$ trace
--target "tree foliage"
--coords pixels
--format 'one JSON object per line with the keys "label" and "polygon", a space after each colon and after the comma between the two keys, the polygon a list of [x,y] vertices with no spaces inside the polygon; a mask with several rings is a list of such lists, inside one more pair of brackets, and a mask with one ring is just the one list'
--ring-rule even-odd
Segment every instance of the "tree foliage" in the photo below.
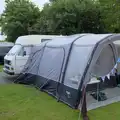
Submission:
{"label": "tree foliage", "polygon": [[99,0],[100,4],[100,6],[101,6],[103,10],[102,15],[103,15],[102,20],[104,21],[105,27],[105,31],[109,33],[109,32],[113,32],[118,33],[120,32],[120,12],[119,14],[120,8],[120,1],[118,0]]}
{"label": "tree foliage", "polygon": [[[45,6],[41,13],[42,13],[42,17],[37,21],[36,26],[42,27],[44,26],[43,30],[39,33],[44,34],[63,34],[67,35],[77,33],[82,33],[87,32],[87,33],[91,32],[96,33],[102,32],[103,22],[102,24],[101,17],[101,11],[99,6],[93,2],[89,0],[80,1],[80,0],[63,0],[59,1],[55,1],[53,2],[49,5],[47,7]],[[39,29],[41,29],[40,27]],[[43,22],[45,23],[42,23]]]}
{"label": "tree foliage", "polygon": [[38,9],[33,3],[28,0],[6,0],[5,3],[6,1],[6,6],[5,10],[2,15],[2,30],[7,36],[7,40],[10,41],[14,41],[18,36],[25,35],[29,34],[29,29],[36,21],[40,15],[39,7]]}
{"label": "tree foliage", "polygon": [[120,2],[117,0],[50,0],[50,3],[46,3],[43,8],[42,11],[29,0],[6,0],[6,6],[5,10],[1,16],[0,23],[2,30],[7,36],[7,40],[10,41],[15,41],[17,37],[22,36],[20,35],[37,34],[48,34],[67,35],[79,33],[101,33],[116,32],[120,32],[120,16],[119,12],[120,8]]}

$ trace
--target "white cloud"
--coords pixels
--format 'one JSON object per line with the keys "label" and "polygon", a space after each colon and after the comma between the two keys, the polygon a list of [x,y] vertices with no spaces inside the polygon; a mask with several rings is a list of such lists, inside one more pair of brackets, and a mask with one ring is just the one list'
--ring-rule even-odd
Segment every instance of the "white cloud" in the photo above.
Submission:
{"label": "white cloud", "polygon": [[[50,0],[30,0],[32,1],[36,4],[40,6],[42,6],[47,2]],[[0,0],[0,15],[2,13],[5,7],[5,0]]]}
{"label": "white cloud", "polygon": [[47,2],[50,0],[30,0],[32,1],[38,5],[42,6]]}
{"label": "white cloud", "polygon": [[3,11],[5,6],[5,0],[0,0],[0,15]]}

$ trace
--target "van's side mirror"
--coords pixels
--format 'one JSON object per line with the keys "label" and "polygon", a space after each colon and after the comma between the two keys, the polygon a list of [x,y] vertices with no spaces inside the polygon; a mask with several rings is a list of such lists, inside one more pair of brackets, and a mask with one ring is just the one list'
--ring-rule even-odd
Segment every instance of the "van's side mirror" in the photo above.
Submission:
{"label": "van's side mirror", "polygon": [[26,51],[24,51],[23,54],[23,56],[26,56]]}

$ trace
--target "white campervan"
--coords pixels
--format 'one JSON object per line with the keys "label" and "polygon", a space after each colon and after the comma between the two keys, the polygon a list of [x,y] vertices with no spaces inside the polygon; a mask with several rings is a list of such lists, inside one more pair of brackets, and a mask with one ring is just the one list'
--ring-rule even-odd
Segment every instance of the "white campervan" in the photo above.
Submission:
{"label": "white campervan", "polygon": [[24,66],[26,63],[31,52],[32,47],[33,45],[37,45],[41,43],[42,42],[49,40],[51,40],[56,37],[60,37],[61,36],[49,35],[28,35],[26,36],[22,36],[17,39],[14,46],[13,47],[4,58],[4,69],[3,67],[4,72],[10,75],[16,75],[20,74],[24,67]]}

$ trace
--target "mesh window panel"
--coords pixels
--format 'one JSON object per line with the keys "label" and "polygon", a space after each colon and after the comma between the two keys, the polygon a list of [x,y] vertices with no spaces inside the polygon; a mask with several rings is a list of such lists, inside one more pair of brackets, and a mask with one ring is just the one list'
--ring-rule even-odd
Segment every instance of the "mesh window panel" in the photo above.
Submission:
{"label": "mesh window panel", "polygon": [[64,59],[64,52],[63,48],[48,48],[46,47],[44,51],[44,53],[41,60],[39,68],[39,76],[41,76],[45,78],[52,79],[50,80],[58,81],[60,76],[62,66]]}

